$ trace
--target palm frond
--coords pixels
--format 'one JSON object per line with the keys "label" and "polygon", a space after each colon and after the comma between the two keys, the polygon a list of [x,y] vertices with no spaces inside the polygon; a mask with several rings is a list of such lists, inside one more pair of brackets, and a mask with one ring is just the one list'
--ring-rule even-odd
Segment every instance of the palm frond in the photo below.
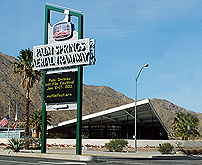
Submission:
{"label": "palm frond", "polygon": [[[190,136],[194,137],[199,135],[199,133],[197,129],[197,127],[199,123],[199,121],[197,117],[189,113],[184,113],[182,112],[178,113],[177,113],[175,118],[173,119],[172,126],[172,130],[177,133],[175,134],[183,139],[185,139],[189,137]],[[188,134],[188,125],[191,129],[191,135]]]}

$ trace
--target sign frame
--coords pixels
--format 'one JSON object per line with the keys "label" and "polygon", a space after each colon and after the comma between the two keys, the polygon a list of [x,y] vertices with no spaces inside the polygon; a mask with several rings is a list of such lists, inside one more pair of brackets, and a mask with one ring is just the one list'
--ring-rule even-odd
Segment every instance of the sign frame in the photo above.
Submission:
{"label": "sign frame", "polygon": [[[77,83],[77,117],[76,136],[76,155],[81,155],[82,148],[81,147],[81,142],[82,122],[82,95],[83,75],[83,66],[78,66]],[[45,91],[44,86],[45,88],[45,76],[47,71],[45,70],[43,70],[43,88],[42,107],[42,129],[41,148],[41,153],[46,153],[46,141],[47,121],[47,117],[46,106],[44,101]],[[60,13],[64,13],[65,11],[65,9],[60,8],[52,6],[46,5],[45,6],[45,27],[44,40],[44,44],[48,44],[48,25],[50,22],[50,11],[55,11]],[[83,14],[78,13],[71,11],[69,11],[70,16],[74,16],[78,18],[78,39],[83,39],[83,16],[84,18]]]}

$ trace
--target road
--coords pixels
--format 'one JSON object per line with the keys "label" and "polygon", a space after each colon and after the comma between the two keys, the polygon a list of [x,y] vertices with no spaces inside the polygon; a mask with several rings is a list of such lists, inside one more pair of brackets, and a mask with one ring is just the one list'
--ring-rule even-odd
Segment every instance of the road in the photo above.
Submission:
{"label": "road", "polygon": [[160,159],[156,158],[131,158],[111,157],[99,156],[97,157],[98,161],[103,160],[105,160],[106,163],[111,164],[120,164],[127,165],[131,164],[138,165],[153,165],[151,164],[160,165],[164,164],[167,165],[202,165],[202,158],[191,157],[187,159],[178,159],[178,160],[174,158],[173,159],[169,158]]}
{"label": "road", "polygon": [[99,156],[97,157],[98,161],[88,162],[73,161],[67,160],[50,159],[44,158],[35,158],[25,157],[5,156],[1,156],[0,154],[0,164],[5,165],[40,165],[38,164],[43,165],[95,165],[93,164],[100,165],[105,165],[124,164],[129,165],[133,164],[138,165],[146,165],[150,164],[161,165],[161,164],[176,165],[180,164],[181,165],[201,165],[202,163],[202,159],[196,158],[191,158],[186,160],[166,159],[160,160],[162,159],[152,159],[144,158],[146,159],[134,158],[125,158],[115,157]]}
{"label": "road", "polygon": [[5,165],[48,165],[46,164],[51,165],[69,165],[67,164],[72,165],[88,165],[84,162],[75,161],[63,160],[54,159],[40,158],[24,157],[8,156],[1,156],[0,154],[0,164]]}

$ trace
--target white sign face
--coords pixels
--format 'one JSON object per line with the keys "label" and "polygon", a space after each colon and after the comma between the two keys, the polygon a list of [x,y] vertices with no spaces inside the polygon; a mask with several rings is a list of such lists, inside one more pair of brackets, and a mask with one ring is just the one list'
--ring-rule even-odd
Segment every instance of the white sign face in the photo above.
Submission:
{"label": "white sign face", "polygon": [[33,51],[33,70],[37,70],[50,69],[57,68],[74,66],[85,65],[93,65],[95,62],[94,47],[95,49],[95,41],[94,39],[86,38],[87,39],[83,39],[70,41],[60,43],[60,42],[52,44],[42,45],[38,46],[34,46]]}
{"label": "white sign face", "polygon": [[77,108],[77,102],[65,102],[67,103],[64,102],[62,103],[46,103],[46,111],[51,111],[66,110],[76,110]]}

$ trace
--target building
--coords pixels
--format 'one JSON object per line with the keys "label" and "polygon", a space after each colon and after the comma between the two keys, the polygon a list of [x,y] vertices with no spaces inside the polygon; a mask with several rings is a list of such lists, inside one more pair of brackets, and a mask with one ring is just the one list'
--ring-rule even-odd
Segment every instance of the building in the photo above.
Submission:
{"label": "building", "polygon": [[[92,139],[111,139],[116,138],[133,139],[135,118],[134,119],[135,107],[135,103],[131,103],[125,105],[102,111],[82,117],[82,132],[83,136],[87,136],[87,138]],[[167,132],[168,132],[166,128],[153,107],[149,99],[145,99],[143,100],[137,101],[136,105],[137,107],[137,139],[150,139],[157,140],[161,139],[164,140],[168,139]],[[77,119],[73,119],[57,124],[59,125],[49,126],[47,129],[49,135],[58,134],[62,135],[61,139],[62,138],[69,138],[73,139],[76,138],[76,123]]]}
{"label": "building", "polygon": [[0,139],[3,138],[11,138],[15,137],[16,138],[20,138],[24,136],[24,129],[22,128],[17,128],[13,130],[12,128],[9,128],[9,131],[7,127],[2,127],[4,128],[0,127]]}

